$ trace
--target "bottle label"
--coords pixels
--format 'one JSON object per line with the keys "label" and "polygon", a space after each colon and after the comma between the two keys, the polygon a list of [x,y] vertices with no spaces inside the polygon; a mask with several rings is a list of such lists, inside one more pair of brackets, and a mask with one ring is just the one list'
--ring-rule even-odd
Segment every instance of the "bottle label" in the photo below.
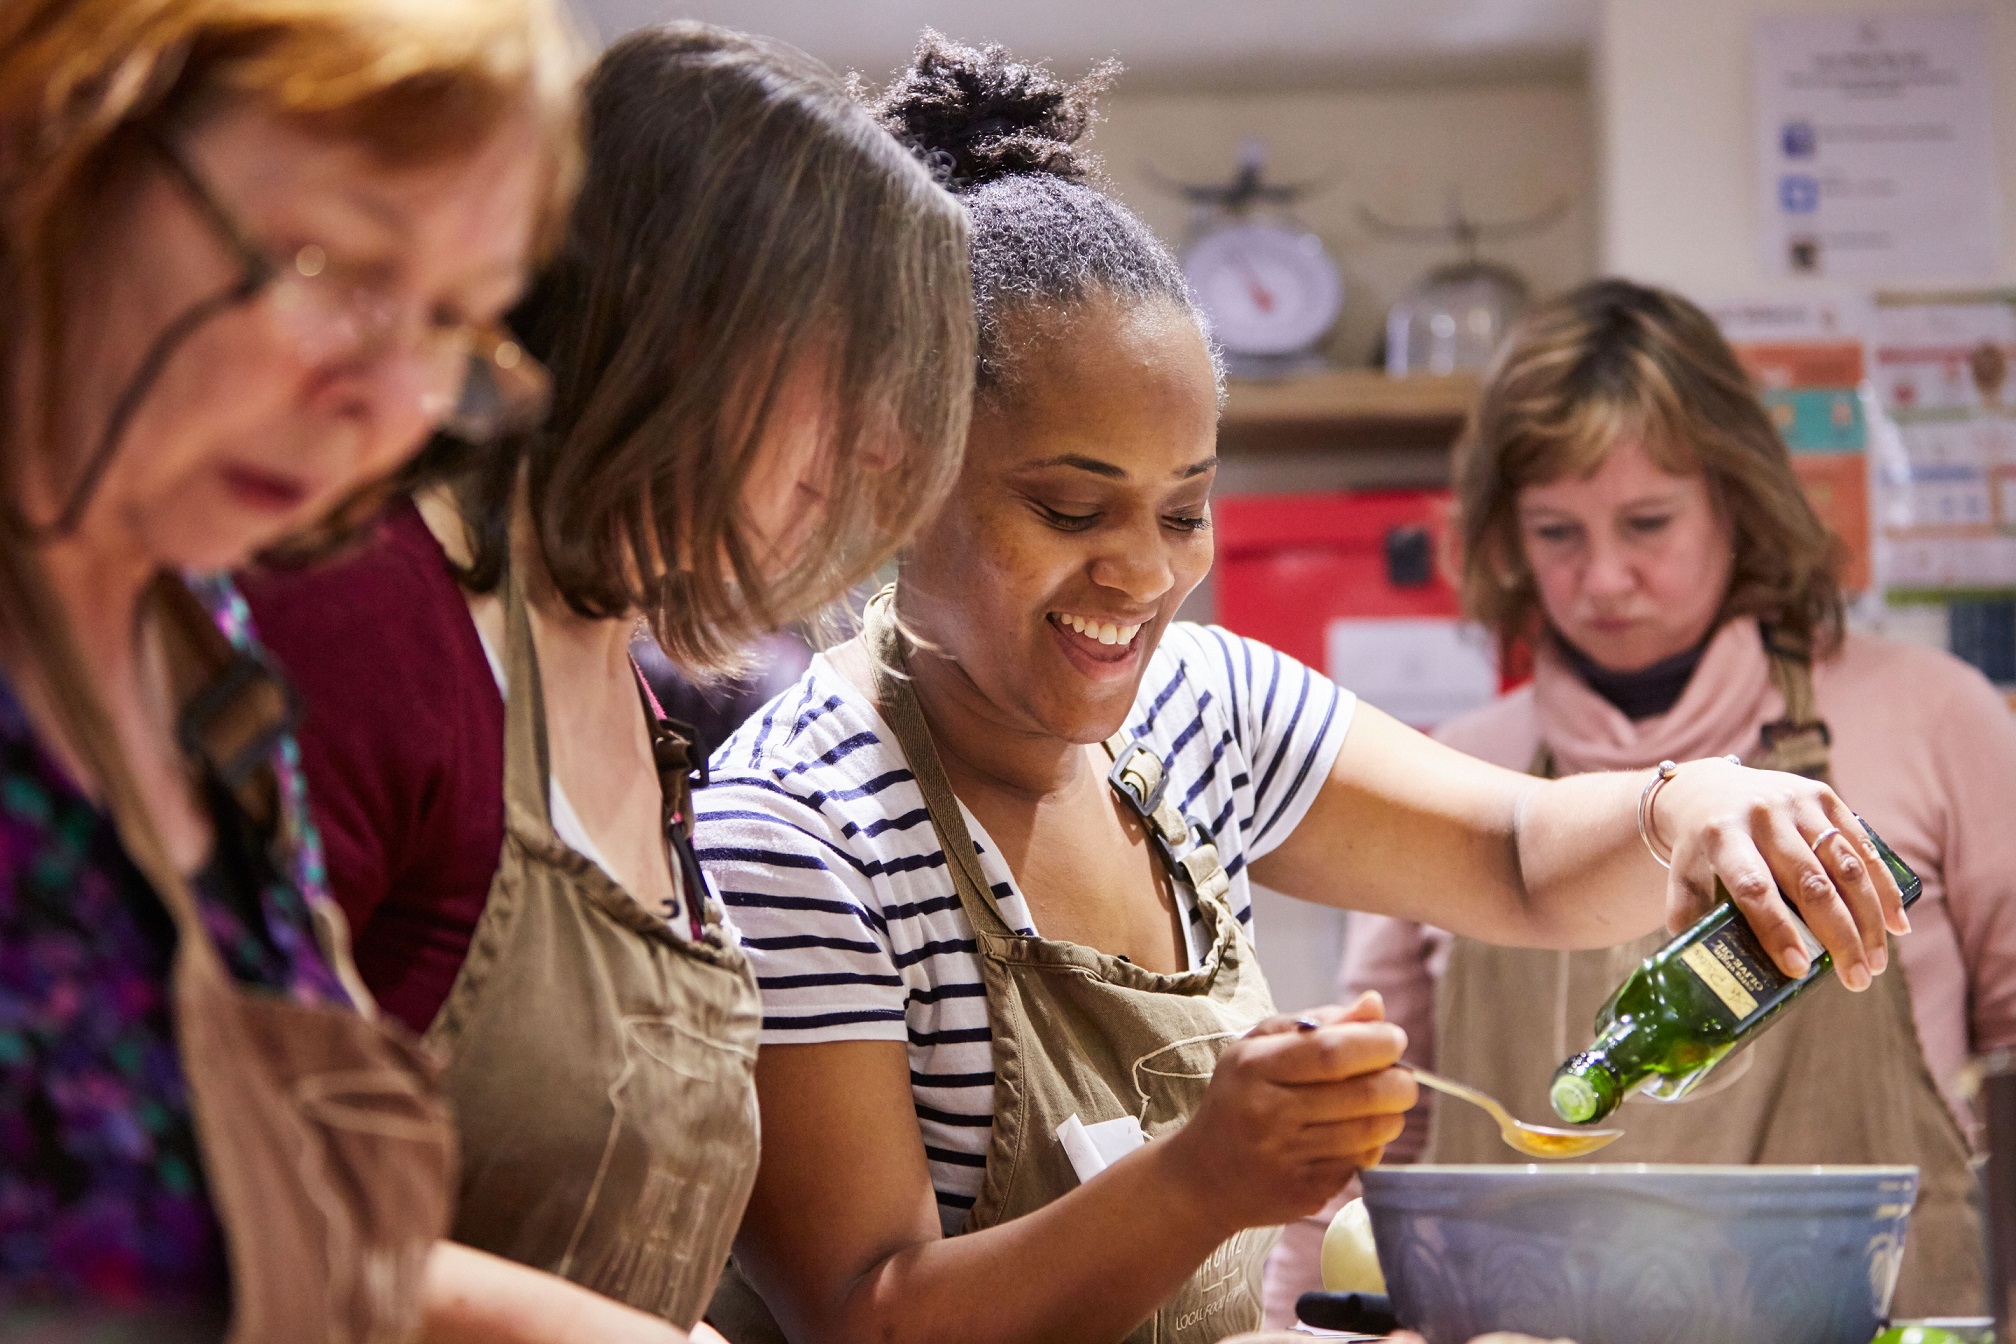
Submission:
{"label": "bottle label", "polygon": [[[1679,954],[1679,961],[1701,980],[1731,1012],[1739,1029],[1762,1010],[1768,1011],[1795,988],[1795,982],[1779,971],[1742,917],[1730,909],[1725,923]],[[1809,958],[1817,962],[1824,950],[1803,923],[1795,918],[1794,924]]]}
{"label": "bottle label", "polygon": [[1740,954],[1718,936],[1686,948],[1679,958],[1722,1002],[1739,1022],[1758,1010],[1758,1001],[1750,985],[1762,988]]}

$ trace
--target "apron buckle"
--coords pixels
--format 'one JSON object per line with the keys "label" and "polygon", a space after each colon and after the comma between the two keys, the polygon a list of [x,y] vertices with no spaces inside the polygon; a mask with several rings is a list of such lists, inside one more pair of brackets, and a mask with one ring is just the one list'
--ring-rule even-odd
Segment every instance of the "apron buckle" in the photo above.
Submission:
{"label": "apron buckle", "polygon": [[1765,723],[1760,727],[1760,737],[1763,745],[1767,751],[1775,751],[1783,741],[1808,734],[1817,734],[1821,748],[1832,747],[1831,728],[1825,720],[1795,721],[1789,717]]}
{"label": "apron buckle", "polygon": [[694,749],[694,729],[676,720],[661,717],[657,721],[658,732],[652,734],[654,764],[661,774],[683,778],[691,789],[706,788],[710,781],[709,760]]}
{"label": "apron buckle", "polygon": [[1138,738],[1116,755],[1108,776],[1110,783],[1128,799],[1144,818],[1152,819],[1163,801],[1167,780],[1160,758]]}
{"label": "apron buckle", "polygon": [[211,681],[190,698],[178,718],[176,735],[181,749],[205,765],[219,782],[234,791],[271,759],[283,740],[295,731],[301,716],[301,704],[293,688],[265,659],[248,651],[235,651],[231,659]]}

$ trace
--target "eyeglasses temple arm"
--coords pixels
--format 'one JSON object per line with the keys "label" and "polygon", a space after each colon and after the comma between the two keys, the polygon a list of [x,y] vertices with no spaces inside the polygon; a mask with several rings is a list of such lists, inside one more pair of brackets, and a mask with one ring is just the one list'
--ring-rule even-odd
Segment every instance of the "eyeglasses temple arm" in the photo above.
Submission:
{"label": "eyeglasses temple arm", "polygon": [[238,223],[216,198],[175,145],[156,128],[149,127],[142,131],[145,139],[186,195],[235,255],[244,270],[237,301],[247,300],[272,280],[278,268],[266,252],[249,238]]}
{"label": "eyeglasses temple arm", "polygon": [[95,450],[55,521],[37,529],[44,537],[66,535],[75,530],[138,409],[176,351],[203,323],[230,307],[249,301],[271,281],[276,269],[268,257],[246,237],[173,146],[156,128],[148,127],[142,135],[187,196],[241,263],[242,275],[232,286],[184,311],[153,340],[114,405]]}

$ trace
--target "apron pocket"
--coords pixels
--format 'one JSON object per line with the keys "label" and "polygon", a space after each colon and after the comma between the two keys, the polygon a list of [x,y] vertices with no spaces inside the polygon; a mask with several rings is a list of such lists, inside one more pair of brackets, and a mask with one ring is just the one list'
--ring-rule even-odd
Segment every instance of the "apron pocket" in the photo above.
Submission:
{"label": "apron pocket", "polygon": [[[323,1215],[330,1291],[349,1294],[350,1301],[332,1300],[332,1315],[357,1324],[360,1339],[392,1342],[410,1337],[426,1262],[436,1235],[446,1231],[445,1195],[455,1162],[445,1106],[417,1075],[389,1068],[316,1072],[296,1079],[290,1087],[302,1117],[308,1122],[307,1146],[300,1156],[304,1189]],[[370,1237],[373,1228],[407,1229],[412,1235],[390,1241]]]}
{"label": "apron pocket", "polygon": [[1215,1032],[1174,1041],[1136,1059],[1132,1067],[1132,1080],[1140,1105],[1138,1117],[1151,1134],[1168,1128],[1197,1111],[1226,1045],[1240,1034],[1235,1032]]}
{"label": "apron pocket", "polygon": [[604,1151],[559,1271],[581,1284],[689,1327],[700,1316],[723,1268],[753,1179],[757,1145],[752,1053],[695,1032],[674,1019],[630,1017],[623,1020],[623,1069],[608,1091],[613,1109]]}

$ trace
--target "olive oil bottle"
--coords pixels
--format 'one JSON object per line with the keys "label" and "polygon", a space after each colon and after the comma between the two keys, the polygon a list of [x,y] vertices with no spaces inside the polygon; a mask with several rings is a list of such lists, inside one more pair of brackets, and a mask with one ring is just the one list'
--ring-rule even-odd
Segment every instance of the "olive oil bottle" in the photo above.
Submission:
{"label": "olive oil bottle", "polygon": [[[1637,968],[1623,982],[1596,1016],[1596,1041],[1557,1069],[1549,1095],[1554,1109],[1564,1120],[1585,1125],[1603,1119],[1637,1089],[1668,1100],[1683,1095],[1724,1059],[1754,1038],[1794,999],[1831,970],[1831,959],[1802,925],[1800,931],[1812,963],[1807,975],[1794,980],[1780,972],[1718,882],[1723,901]],[[1910,907],[1922,892],[1921,881],[1864,822],[1865,829]]]}

